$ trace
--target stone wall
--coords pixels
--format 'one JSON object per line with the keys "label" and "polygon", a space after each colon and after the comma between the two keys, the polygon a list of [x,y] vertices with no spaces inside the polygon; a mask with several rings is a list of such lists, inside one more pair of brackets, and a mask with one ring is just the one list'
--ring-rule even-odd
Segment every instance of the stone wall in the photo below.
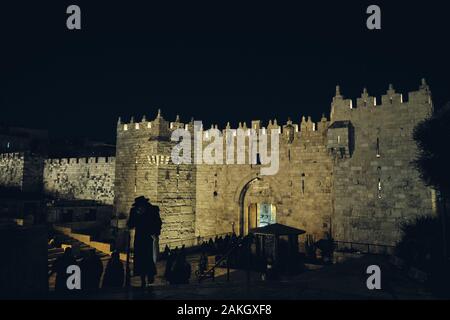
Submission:
{"label": "stone wall", "polygon": [[[280,130],[280,161],[278,174],[272,175],[260,175],[260,169],[266,165],[237,164],[231,165],[201,165],[197,167],[196,224],[196,234],[200,236],[212,235],[234,231],[246,234],[249,228],[249,205],[265,203],[276,206],[276,222],[303,229],[319,238],[330,229],[331,199],[331,181],[332,163],[325,147],[327,121],[324,117],[321,122],[314,124],[310,118],[306,121],[304,117],[300,124],[300,129],[290,121],[282,128],[275,123],[269,123],[268,129],[276,129]],[[294,127],[292,134],[288,126]],[[248,150],[248,140],[245,148]]]}
{"label": "stone wall", "polygon": [[42,183],[44,159],[40,156],[32,155],[28,153],[7,153],[5,154],[0,154],[0,186],[2,187],[16,189],[27,192],[38,192],[42,191]]}
{"label": "stone wall", "polygon": [[92,158],[47,159],[45,162],[43,178],[44,188],[45,192],[56,196],[61,199],[75,200],[92,200],[97,201],[102,204],[112,204],[114,197],[115,165],[115,157],[100,157]]}
{"label": "stone wall", "polygon": [[[336,240],[392,245],[396,243],[401,236],[399,226],[421,214],[434,214],[432,190],[423,185],[416,170],[412,167],[411,162],[416,155],[417,147],[412,138],[413,127],[432,113],[431,93],[424,82],[419,91],[409,93],[409,98],[407,102],[391,86],[386,95],[382,95],[382,104],[376,104],[376,99],[364,91],[356,104],[344,99],[338,91],[332,105],[332,122],[349,121],[354,128],[354,150],[352,154],[342,154],[335,152],[336,148],[329,148],[330,154],[334,158],[333,195],[334,208],[333,217],[333,233]],[[338,139],[339,133],[332,133],[328,135],[334,142],[328,141],[330,147]],[[343,146],[347,141],[341,137],[340,141]]]}
{"label": "stone wall", "polygon": [[10,188],[16,188],[21,189],[23,184],[24,166],[25,161],[23,153],[8,153],[4,154],[0,154],[0,186]]}
{"label": "stone wall", "polygon": [[[409,93],[407,101],[391,87],[381,98],[381,104],[365,90],[355,103],[349,99],[344,99],[338,88],[331,106],[331,120],[324,117],[317,123],[303,116],[297,125],[289,120],[285,125],[278,125],[275,119],[264,128],[259,121],[252,121],[250,127],[241,122],[236,130],[257,130],[270,141],[272,129],[280,134],[279,171],[273,175],[261,175],[262,164],[250,164],[248,157],[249,139],[245,141],[246,157],[245,164],[236,164],[236,155],[232,164],[174,164],[170,157],[175,143],[170,138],[174,130],[181,128],[194,136],[194,123],[183,124],[178,118],[173,122],[166,121],[160,113],[151,122],[143,118],[139,123],[132,119],[127,123],[118,122],[116,158],[50,159],[27,158],[24,154],[0,155],[0,181],[1,185],[30,189],[43,183],[44,192],[56,194],[61,198],[94,200],[106,204],[114,204],[114,213],[128,215],[134,199],[142,195],[160,207],[163,224],[161,244],[193,244],[197,237],[208,237],[233,231],[246,234],[250,226],[248,209],[255,204],[267,203],[276,207],[276,221],[302,229],[318,238],[322,238],[325,232],[331,232],[335,240],[393,245],[400,237],[400,224],[423,214],[433,214],[435,210],[434,193],[421,182],[416,170],[410,164],[417,152],[412,132],[417,123],[432,113],[431,92],[424,81],[419,90]],[[213,131],[222,133],[220,142],[224,147],[223,162],[226,162],[227,141],[224,134],[229,126],[219,132],[216,125],[209,130],[200,129],[204,144],[199,150],[202,154],[210,144]],[[191,139],[192,155],[195,150]],[[237,149],[236,138],[232,145]]]}

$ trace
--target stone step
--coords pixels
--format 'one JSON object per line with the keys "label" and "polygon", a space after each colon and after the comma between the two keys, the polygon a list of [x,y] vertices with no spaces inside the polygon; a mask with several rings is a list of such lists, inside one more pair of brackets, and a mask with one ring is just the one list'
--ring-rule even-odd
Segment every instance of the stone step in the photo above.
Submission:
{"label": "stone step", "polygon": [[[64,234],[57,233],[54,237],[57,243],[59,243],[73,246],[78,248],[82,256],[84,252],[91,250],[95,250],[96,255],[104,262],[110,259],[109,255],[98,250],[80,241],[70,237]],[[64,251],[62,248],[48,248],[48,267],[51,268],[51,267],[59,256],[63,255]],[[78,257],[76,261],[81,262],[82,258]]]}
{"label": "stone step", "polygon": [[48,254],[63,252],[64,250],[61,248],[57,248],[58,247],[54,248],[49,248],[48,250]]}

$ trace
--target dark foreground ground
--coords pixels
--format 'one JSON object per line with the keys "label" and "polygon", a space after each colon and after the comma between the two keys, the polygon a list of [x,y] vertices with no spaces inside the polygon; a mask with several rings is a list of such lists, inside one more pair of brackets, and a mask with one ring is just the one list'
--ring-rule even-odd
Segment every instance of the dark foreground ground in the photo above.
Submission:
{"label": "dark foreground ground", "polygon": [[[68,297],[60,297],[51,292],[47,298],[54,299],[66,298],[71,299],[163,299],[178,300],[218,300],[253,299],[266,300],[325,299],[342,300],[355,299],[360,300],[381,299],[385,300],[398,299],[402,300],[409,299],[433,299],[432,295],[423,284],[413,281],[400,271],[389,264],[387,258],[379,256],[364,256],[360,258],[349,260],[343,263],[324,267],[317,270],[307,271],[299,275],[276,281],[261,281],[258,274],[253,273],[248,285],[245,271],[232,271],[230,282],[226,282],[225,276],[218,276],[215,282],[209,281],[199,284],[193,279],[189,285],[172,286],[156,284],[148,289],[144,290],[136,287],[137,282],[133,281],[134,286],[130,289],[125,289],[114,291],[104,291],[87,293],[82,295],[78,294]],[[366,285],[366,281],[369,276],[366,272],[367,267],[374,264],[380,266],[382,290],[369,290]]]}

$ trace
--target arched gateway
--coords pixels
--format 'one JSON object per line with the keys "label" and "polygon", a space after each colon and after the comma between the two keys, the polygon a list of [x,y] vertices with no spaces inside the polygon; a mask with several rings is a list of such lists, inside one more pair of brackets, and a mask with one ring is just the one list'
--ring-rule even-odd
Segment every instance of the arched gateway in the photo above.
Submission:
{"label": "arched gateway", "polygon": [[246,235],[250,229],[265,226],[276,222],[276,201],[269,180],[261,177],[254,177],[244,184],[239,194],[239,233],[242,235]]}

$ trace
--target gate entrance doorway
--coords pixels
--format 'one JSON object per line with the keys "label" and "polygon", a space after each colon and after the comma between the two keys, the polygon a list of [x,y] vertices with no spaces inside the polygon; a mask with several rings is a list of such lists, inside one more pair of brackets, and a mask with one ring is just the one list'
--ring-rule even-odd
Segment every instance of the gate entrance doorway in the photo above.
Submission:
{"label": "gate entrance doorway", "polygon": [[272,204],[268,203],[250,203],[246,209],[246,215],[247,219],[246,220],[245,233],[248,234],[249,230],[265,226],[276,223],[276,206]]}

